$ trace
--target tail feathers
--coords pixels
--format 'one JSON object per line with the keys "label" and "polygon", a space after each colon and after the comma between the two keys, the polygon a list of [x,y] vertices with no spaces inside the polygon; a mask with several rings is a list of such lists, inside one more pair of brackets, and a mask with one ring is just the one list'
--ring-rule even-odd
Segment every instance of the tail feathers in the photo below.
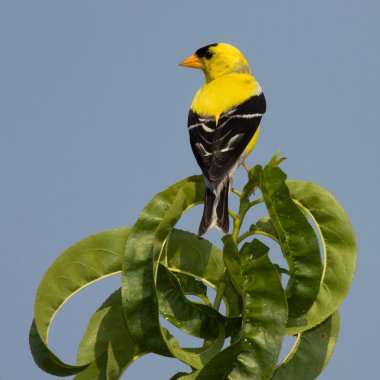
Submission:
{"label": "tail feathers", "polygon": [[223,185],[223,187],[220,194],[219,202],[217,203],[216,210],[216,225],[222,232],[227,233],[228,233],[229,229],[229,222],[228,205],[229,185],[229,181],[227,181],[227,183]]}
{"label": "tail feathers", "polygon": [[213,219],[214,209],[214,205],[216,198],[215,194],[208,188],[206,187],[205,193],[205,197],[203,214],[199,228],[198,235],[202,235],[210,228],[211,228],[214,223]]}
{"label": "tail feathers", "polygon": [[213,191],[211,191],[206,185],[204,208],[202,219],[199,228],[198,235],[202,235],[208,231],[211,227],[215,226],[225,233],[228,233],[229,227],[228,201],[229,187],[229,181],[226,181],[219,190],[216,195]]}

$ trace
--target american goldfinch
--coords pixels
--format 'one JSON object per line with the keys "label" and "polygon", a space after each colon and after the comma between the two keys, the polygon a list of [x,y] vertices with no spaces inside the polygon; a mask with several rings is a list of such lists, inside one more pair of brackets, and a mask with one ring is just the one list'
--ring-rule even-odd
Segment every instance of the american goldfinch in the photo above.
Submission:
{"label": "american goldfinch", "polygon": [[192,150],[204,176],[206,190],[203,214],[198,234],[202,235],[214,225],[226,234],[229,229],[228,196],[233,176],[236,170],[252,150],[258,138],[261,119],[266,110],[266,101],[260,85],[252,75],[248,62],[242,53],[234,46],[224,43],[215,43],[201,48],[180,63],[181,66],[202,69],[205,76],[205,82],[195,95],[188,116],[188,128]]}

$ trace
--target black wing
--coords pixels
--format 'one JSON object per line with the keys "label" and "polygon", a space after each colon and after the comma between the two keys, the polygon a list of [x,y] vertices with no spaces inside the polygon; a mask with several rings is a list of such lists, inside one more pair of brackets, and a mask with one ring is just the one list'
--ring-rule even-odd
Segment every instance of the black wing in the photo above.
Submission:
{"label": "black wing", "polygon": [[192,150],[197,161],[204,175],[208,178],[208,172],[212,162],[213,156],[213,152],[212,148],[214,136],[216,128],[215,117],[203,117],[190,110],[188,120],[188,127],[190,138],[190,142]]}
{"label": "black wing", "polygon": [[215,118],[209,117],[203,117],[190,110],[188,124],[191,147],[198,163],[204,175],[212,182],[216,182],[224,178],[226,174],[238,161],[247,146],[256,132],[260,124],[261,118],[266,109],[265,95],[261,94],[252,97],[242,104],[224,113],[219,119],[218,126],[215,125]]}

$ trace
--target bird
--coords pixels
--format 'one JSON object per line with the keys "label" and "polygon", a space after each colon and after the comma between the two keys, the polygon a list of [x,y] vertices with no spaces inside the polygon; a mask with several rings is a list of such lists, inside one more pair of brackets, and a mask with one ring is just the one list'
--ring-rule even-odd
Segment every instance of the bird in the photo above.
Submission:
{"label": "bird", "polygon": [[220,42],[207,45],[201,48],[178,64],[181,66],[203,70],[205,78],[205,84],[195,93],[188,115],[188,129],[191,148],[204,177],[205,187],[204,209],[198,232],[199,237],[204,234],[214,226],[226,234],[229,230],[228,196],[231,189],[233,176],[241,163],[248,170],[244,161],[253,149],[259,136],[261,119],[266,110],[266,101],[261,86],[252,74],[248,61],[236,46]]}

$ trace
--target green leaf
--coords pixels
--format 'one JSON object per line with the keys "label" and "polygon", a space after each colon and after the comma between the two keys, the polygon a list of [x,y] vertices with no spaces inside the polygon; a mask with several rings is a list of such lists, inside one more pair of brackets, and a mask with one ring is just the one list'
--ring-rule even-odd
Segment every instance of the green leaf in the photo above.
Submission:
{"label": "green leaf", "polygon": [[[61,254],[48,270],[41,283],[37,294],[36,315],[42,325],[44,321],[49,321],[49,327],[52,319],[64,302],[79,290],[93,282],[121,271],[124,247],[130,228],[121,228],[121,229],[103,232],[89,237],[78,243]],[[115,338],[115,331],[111,328],[107,336],[106,332],[107,320],[114,326],[118,326],[116,322],[120,316],[117,312],[117,305],[113,304],[109,305],[110,301],[116,302],[114,296],[94,314],[87,328],[87,332],[83,338],[79,352],[78,364],[84,364],[75,366],[64,363],[57,358],[49,349],[46,342],[42,340],[34,323],[31,330],[30,339],[31,350],[37,364],[46,372],[60,376],[65,376],[77,373],[86,368],[83,374],[77,375],[77,379],[96,378],[96,374],[105,373],[111,366],[110,362],[113,357],[121,366],[128,363],[118,351],[119,342]],[[172,238],[183,248],[176,247],[176,252],[168,256],[173,257],[174,269],[180,272],[181,268],[187,270],[187,266],[175,268],[176,260],[180,259],[183,263],[184,256],[180,252],[188,248],[182,239],[186,234],[186,241],[199,241],[198,236],[180,231],[173,231]],[[220,251],[202,238],[199,246],[195,243],[191,245],[201,253],[206,246],[208,251],[212,252],[211,261],[221,259]],[[122,349],[125,354],[137,348],[131,343],[131,339],[122,339],[126,346]],[[204,270],[208,282],[215,273],[212,266],[205,265]],[[228,334],[236,327],[236,320],[223,323]],[[95,336],[98,336],[97,349],[90,348],[90,344],[95,344]],[[120,336],[129,335],[124,323],[125,331],[120,330]],[[198,284],[199,289],[204,289],[204,285]],[[123,321],[119,319],[119,327],[123,325]],[[120,368],[112,371],[117,373]],[[97,332],[98,327],[102,330]],[[114,348],[116,344],[116,352]]]}
{"label": "green leaf", "polygon": [[333,315],[316,327],[312,329],[299,334],[292,350],[276,370],[273,376],[272,380],[287,380],[292,379],[313,380],[317,378],[327,364],[333,352],[337,340],[339,329],[339,315],[336,311]]}
{"label": "green leaf", "polygon": [[164,246],[170,235],[176,222],[187,209],[202,202],[204,197],[204,184],[202,176],[193,176],[178,182],[154,197],[143,210],[132,230],[126,245],[125,256],[122,273],[122,295],[124,315],[130,332],[134,340],[143,352],[151,352],[171,357],[177,349],[177,343],[173,343],[174,339],[168,340],[168,333],[160,327],[159,312],[156,288],[158,265],[162,257]]}
{"label": "green leaf", "polygon": [[92,283],[120,271],[125,244],[131,228],[125,227],[92,235],[69,248],[56,259],[45,274],[38,288],[35,303],[35,322],[32,326],[30,337],[30,345],[33,356],[37,364],[48,373],[60,376],[64,373],[68,375],[81,371],[86,366],[71,366],[61,362],[48,348],[48,331],[54,316],[66,301],[78,291]]}
{"label": "green leaf", "polygon": [[[217,284],[223,275],[224,267],[222,252],[215,246],[205,239],[186,231],[174,230],[167,244],[166,255],[167,266],[172,272],[186,274],[199,280],[216,290]],[[226,307],[226,315],[230,317],[236,317],[241,314],[242,306],[242,300],[240,296],[229,281],[225,280],[226,285],[224,293],[224,300]]]}
{"label": "green leaf", "polygon": [[207,286],[199,280],[192,276],[182,273],[174,273],[175,276],[184,292],[185,295],[191,295],[200,298],[205,304],[212,305],[207,297]]}
{"label": "green leaf", "polygon": [[[256,240],[248,246],[246,245],[242,254],[242,291],[244,303],[243,316],[243,322],[240,339],[214,357],[197,375],[196,379],[203,380],[218,379],[222,380],[227,378],[231,380],[245,379],[268,380],[272,374],[280,351],[287,318],[287,307],[286,298],[277,271],[268,258],[266,246]],[[189,377],[183,377],[191,379],[193,375]],[[227,236],[226,240],[231,239]]]}
{"label": "green leaf", "polygon": [[280,165],[281,163],[282,162],[288,158],[284,157],[279,157],[281,151],[277,150],[273,157],[270,160],[267,165],[267,166],[272,167],[276,167]]}
{"label": "green leaf", "polygon": [[350,287],[353,277],[356,265],[357,249],[355,238],[355,234],[350,222],[343,208],[332,194],[320,186],[310,182],[304,181],[288,181],[288,185],[291,195],[303,212],[310,216],[315,224],[320,234],[324,259],[324,267],[317,298],[310,309],[305,316],[306,322],[305,326],[291,327],[286,332],[290,334],[295,334],[311,328],[317,325],[327,318],[338,309],[341,303],[346,296]]}
{"label": "green leaf", "polygon": [[269,236],[270,237],[274,240],[279,240],[279,238],[275,227],[271,219],[267,216],[268,217],[263,217],[259,219],[256,223],[255,229],[258,234],[263,233],[265,233],[265,236]]}
{"label": "green leaf", "polygon": [[191,373],[180,372],[176,374],[172,377],[171,376],[170,380],[193,380],[197,379],[197,375],[199,374],[200,370],[197,370]]}
{"label": "green leaf", "polygon": [[189,232],[180,230],[174,230],[171,235],[167,243],[166,256],[162,258],[161,262],[168,267],[173,272],[183,273],[196,278],[213,288],[215,288],[223,273],[224,267],[222,251],[205,239]]}
{"label": "green leaf", "polygon": [[289,309],[290,323],[295,324],[299,321],[292,321],[291,318],[301,317],[312,305],[318,293],[322,271],[321,259],[319,250],[318,241],[313,229],[303,214],[295,204],[290,196],[289,190],[285,182],[286,176],[280,168],[267,166],[263,171],[261,177],[261,188],[265,202],[267,208],[271,219],[276,229],[284,256],[288,263],[291,274],[288,285],[287,290]]}
{"label": "green leaf", "polygon": [[[279,238],[275,227],[272,221],[269,216],[267,216],[259,219],[256,223],[257,224],[252,224],[250,227],[249,235],[254,235],[254,234],[266,236],[279,243]],[[241,236],[243,237],[248,234],[245,234]],[[239,242],[243,239],[239,238]]]}
{"label": "green leaf", "polygon": [[243,190],[240,203],[240,206],[239,215],[241,210],[246,209],[249,207],[249,196],[253,193],[255,192],[256,188],[258,188],[260,184],[260,178],[262,169],[262,165],[257,165],[250,169],[248,177],[248,181]]}
{"label": "green leaf", "polygon": [[74,378],[76,380],[89,380],[102,379],[115,380],[120,378],[127,367],[138,358],[143,355],[134,343],[130,335],[124,320],[121,304],[121,290],[119,289],[112,294],[103,304],[92,317],[88,325],[85,333],[81,341],[78,351],[77,363],[91,363],[88,367]]}
{"label": "green leaf", "polygon": [[223,237],[222,240],[224,244],[223,252],[223,256],[224,260],[228,273],[230,279],[235,288],[238,292],[242,294],[243,283],[242,266],[241,258],[236,244],[233,239],[232,235],[228,234]]}
{"label": "green leaf", "polygon": [[205,304],[188,300],[183,292],[181,287],[174,274],[164,266],[160,264],[158,275],[158,282],[157,291],[160,315],[187,334],[208,340],[209,345],[211,340],[220,337],[220,329],[223,328],[227,337],[235,333],[239,330],[241,323],[241,318],[232,318],[226,317],[210,306]]}
{"label": "green leaf", "polygon": [[184,295],[180,286],[174,275],[164,266],[160,264],[158,272],[157,292],[160,310],[160,314],[171,323],[186,333],[193,336],[209,340],[217,338],[221,327],[223,326],[219,322],[223,320],[223,316],[209,306],[189,301]]}
{"label": "green leaf", "polygon": [[73,375],[85,369],[88,365],[80,366],[75,366],[67,364],[63,362],[52,352],[41,338],[37,330],[36,325],[34,320],[30,329],[29,337],[29,341],[31,352],[35,362],[41,369],[50,374],[57,376],[66,376]]}

